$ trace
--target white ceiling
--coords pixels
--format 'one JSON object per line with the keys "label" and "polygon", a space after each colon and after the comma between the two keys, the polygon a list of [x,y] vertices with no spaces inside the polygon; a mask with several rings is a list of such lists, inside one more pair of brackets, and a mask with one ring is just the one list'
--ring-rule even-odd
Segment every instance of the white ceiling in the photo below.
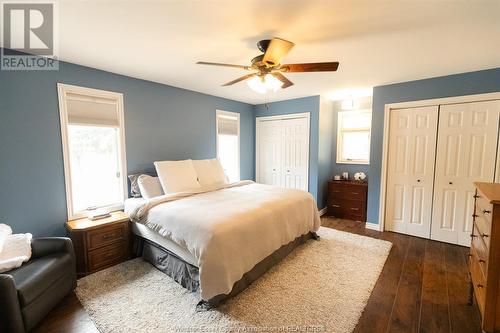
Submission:
{"label": "white ceiling", "polygon": [[[60,1],[60,58],[66,61],[254,104],[320,94],[328,94],[340,89],[370,87],[385,84],[496,67],[500,67],[500,0],[485,1],[475,0],[337,1],[246,1],[242,0],[224,1],[209,0],[199,1],[184,0],[172,1],[67,1]],[[255,45],[258,40],[274,36],[284,38],[297,43],[284,62],[307,62],[340,61],[339,71],[331,73],[296,73],[287,75],[296,85],[275,93],[263,95],[252,92],[244,82],[230,87],[220,87],[226,82],[245,74],[243,70],[195,65],[200,60],[248,65],[252,57],[260,54]]]}

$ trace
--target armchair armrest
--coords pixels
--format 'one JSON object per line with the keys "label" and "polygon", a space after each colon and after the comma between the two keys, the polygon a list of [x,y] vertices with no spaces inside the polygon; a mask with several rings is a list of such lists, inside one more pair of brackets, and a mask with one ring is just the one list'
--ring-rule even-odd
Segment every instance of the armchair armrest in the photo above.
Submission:
{"label": "armchair armrest", "polygon": [[0,274],[0,332],[24,332],[25,330],[22,318],[19,301],[15,284],[15,283],[11,275],[5,274]]}
{"label": "armchair armrest", "polygon": [[71,254],[74,258],[74,252],[73,245],[70,239],[65,237],[45,237],[43,238],[37,238],[33,239],[31,244],[32,248],[32,259],[37,258],[51,254],[63,252]]}

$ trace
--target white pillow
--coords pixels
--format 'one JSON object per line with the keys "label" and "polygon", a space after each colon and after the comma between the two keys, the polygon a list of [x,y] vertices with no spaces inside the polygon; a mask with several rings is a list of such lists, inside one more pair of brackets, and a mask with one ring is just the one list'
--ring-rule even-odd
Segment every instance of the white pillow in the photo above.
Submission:
{"label": "white pillow", "polygon": [[155,167],[163,189],[164,193],[173,193],[187,191],[200,188],[201,187],[197,179],[197,175],[193,165],[192,160],[175,161],[160,161],[154,162]]}
{"label": "white pillow", "polygon": [[148,199],[159,196],[164,194],[159,178],[150,176],[150,175],[143,174],[138,177],[137,181],[141,194],[143,198]]}
{"label": "white pillow", "polygon": [[210,186],[223,184],[227,183],[225,174],[219,160],[217,159],[207,159],[203,160],[193,160],[193,164],[197,174],[198,180],[201,186]]}

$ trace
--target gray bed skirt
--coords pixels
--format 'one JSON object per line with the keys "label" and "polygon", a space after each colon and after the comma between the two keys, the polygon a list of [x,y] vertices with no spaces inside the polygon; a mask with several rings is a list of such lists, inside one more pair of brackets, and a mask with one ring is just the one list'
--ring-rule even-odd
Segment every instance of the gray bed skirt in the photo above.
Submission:
{"label": "gray bed skirt", "polygon": [[[199,287],[199,268],[186,262],[174,253],[151,241],[138,236],[134,234],[133,251],[136,256],[140,256],[145,260],[172,278],[178,283],[190,291],[198,291]],[[319,236],[313,232],[300,236],[291,242],[281,247],[256,265],[249,271],[243,275],[243,277],[233,285],[232,291],[228,294],[221,294],[214,297],[207,301],[202,299],[196,309],[203,310],[218,306],[225,300],[236,295],[242,291],[290,253],[298,246],[310,239],[319,239]]]}

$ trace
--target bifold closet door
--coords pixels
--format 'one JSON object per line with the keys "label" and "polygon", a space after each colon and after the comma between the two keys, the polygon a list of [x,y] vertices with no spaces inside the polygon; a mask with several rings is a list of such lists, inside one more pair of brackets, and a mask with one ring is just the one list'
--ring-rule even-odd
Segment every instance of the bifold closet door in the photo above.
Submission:
{"label": "bifold closet door", "polygon": [[386,198],[386,229],[392,231],[428,238],[430,237],[433,187],[437,130],[438,110],[437,106],[390,110],[389,147]]}
{"label": "bifold closet door", "polygon": [[440,107],[435,179],[435,185],[431,239],[462,245],[470,246],[470,234],[472,230],[472,215],[474,211],[474,187],[473,182],[479,181],[490,182],[494,181],[498,137],[500,101],[488,101],[471,103],[444,105]]}
{"label": "bifold closet door", "polygon": [[282,127],[282,169],[282,187],[300,189],[307,191],[308,189],[308,144],[309,138],[308,123],[306,118],[299,118],[295,119],[286,119],[281,121]]}
{"label": "bifold closet door", "polygon": [[259,177],[258,181],[261,183],[278,186],[282,186],[282,173],[281,169],[282,159],[282,130],[281,121],[264,121],[259,124],[259,136],[258,140],[259,148]]}

